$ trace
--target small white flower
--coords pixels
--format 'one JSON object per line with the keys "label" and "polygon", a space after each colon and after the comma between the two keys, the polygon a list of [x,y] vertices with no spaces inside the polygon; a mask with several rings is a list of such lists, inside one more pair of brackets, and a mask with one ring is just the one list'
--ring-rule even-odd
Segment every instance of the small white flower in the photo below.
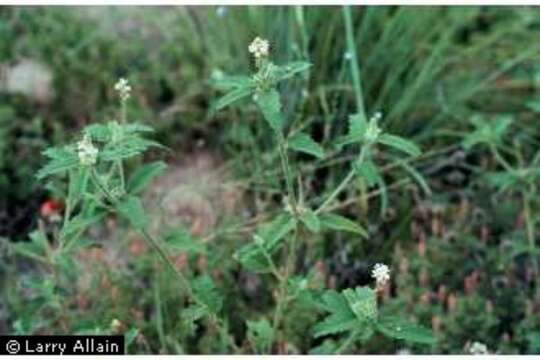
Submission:
{"label": "small white flower", "polygon": [[471,346],[469,348],[469,353],[473,355],[484,355],[489,354],[488,350],[486,345],[480,342],[473,342]]}
{"label": "small white flower", "polygon": [[268,40],[260,38],[261,37],[256,37],[249,46],[248,48],[249,52],[253,54],[256,59],[260,59],[259,58],[268,56],[269,52],[269,44]]}
{"label": "small white flower", "polygon": [[345,60],[349,61],[350,60],[352,59],[352,55],[351,53],[347,51],[347,52],[344,53],[344,56]]}
{"label": "small white flower", "polygon": [[388,266],[384,264],[378,263],[374,265],[372,272],[372,276],[376,281],[377,288],[380,288],[384,286],[390,279],[390,270]]}
{"label": "small white flower", "polygon": [[131,93],[131,87],[128,82],[125,78],[120,78],[114,86],[114,88],[119,94],[121,101],[125,101],[130,97]]}
{"label": "small white flower", "polygon": [[97,160],[98,153],[98,149],[93,145],[91,140],[89,136],[85,135],[82,140],[77,143],[77,148],[79,160],[81,165],[86,166],[92,166],[96,164]]}

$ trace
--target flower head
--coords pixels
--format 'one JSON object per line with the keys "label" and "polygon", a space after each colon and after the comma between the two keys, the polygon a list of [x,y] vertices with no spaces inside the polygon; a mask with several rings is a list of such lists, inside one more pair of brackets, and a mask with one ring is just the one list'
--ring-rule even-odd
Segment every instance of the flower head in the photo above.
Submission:
{"label": "flower head", "polygon": [[480,342],[473,342],[471,346],[470,346],[468,350],[470,354],[475,355],[484,355],[489,354],[488,350],[486,345]]}
{"label": "flower head", "polygon": [[256,37],[249,46],[248,48],[249,52],[253,54],[256,59],[260,59],[260,58],[268,56],[269,52],[269,44],[268,40],[260,38],[261,37]]}
{"label": "flower head", "polygon": [[98,153],[98,149],[94,146],[89,135],[86,134],[81,141],[77,142],[77,149],[79,160],[81,165],[86,166],[91,166],[96,164],[97,160]]}
{"label": "flower head", "polygon": [[372,277],[376,280],[376,284],[377,288],[382,288],[390,279],[390,270],[388,266],[384,264],[378,263],[374,265],[372,272]]}
{"label": "flower head", "polygon": [[121,101],[125,101],[130,97],[131,93],[131,87],[128,82],[129,81],[124,78],[120,78],[114,86],[114,88],[119,94]]}

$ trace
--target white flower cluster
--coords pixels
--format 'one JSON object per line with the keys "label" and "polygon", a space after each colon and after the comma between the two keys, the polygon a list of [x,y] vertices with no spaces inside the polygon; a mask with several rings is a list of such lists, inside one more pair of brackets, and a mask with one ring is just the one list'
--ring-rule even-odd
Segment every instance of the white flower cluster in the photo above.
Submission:
{"label": "white flower cluster", "polygon": [[85,135],[82,140],[77,143],[77,148],[79,160],[81,165],[86,166],[92,166],[96,164],[97,160],[98,153],[98,149],[94,146],[89,136]]}
{"label": "white flower cluster", "polygon": [[249,52],[253,54],[256,59],[260,59],[260,58],[268,56],[269,52],[269,44],[268,40],[260,38],[261,37],[256,37],[249,46],[248,48]]}
{"label": "white flower cluster", "polygon": [[130,97],[132,88],[131,87],[128,82],[129,81],[124,78],[120,78],[114,86],[114,88],[119,94],[120,98],[122,101],[126,101]]}
{"label": "white flower cluster", "polygon": [[473,342],[471,346],[469,348],[469,353],[473,355],[485,355],[489,354],[488,350],[486,345],[480,342]]}
{"label": "white flower cluster", "polygon": [[390,279],[390,270],[388,266],[384,264],[378,263],[374,265],[372,272],[372,276],[376,281],[377,288],[382,288]]}

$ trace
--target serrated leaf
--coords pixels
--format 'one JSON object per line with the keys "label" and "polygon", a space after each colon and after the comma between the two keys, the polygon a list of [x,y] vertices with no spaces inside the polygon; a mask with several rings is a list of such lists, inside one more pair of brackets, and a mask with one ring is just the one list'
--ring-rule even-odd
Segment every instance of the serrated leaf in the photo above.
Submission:
{"label": "serrated leaf", "polygon": [[254,346],[258,352],[263,352],[271,346],[273,342],[274,338],[273,328],[267,319],[263,319],[256,321],[247,321],[247,326],[248,330],[247,335],[249,340]]}
{"label": "serrated leaf", "polygon": [[231,104],[248,96],[252,93],[253,89],[249,87],[245,88],[243,87],[234,90],[228,93],[222,97],[216,102],[215,106],[215,110],[220,110]]}
{"label": "serrated leaf", "polygon": [[86,167],[80,167],[72,169],[70,172],[69,193],[71,198],[74,204],[78,202],[82,196],[86,191],[87,186],[89,177],[89,169]]}
{"label": "serrated leaf", "polygon": [[320,159],[324,158],[324,151],[322,147],[317,143],[308,135],[304,133],[298,133],[293,136],[289,138],[287,142],[289,147],[294,150],[312,155]]}
{"label": "serrated leaf", "polygon": [[139,198],[132,196],[128,196],[116,204],[116,208],[120,216],[121,216],[130,222],[133,227],[137,229],[144,229],[148,224],[148,220],[141,202]]}
{"label": "serrated leaf", "polygon": [[355,163],[354,166],[356,173],[361,177],[366,180],[368,186],[371,187],[378,183],[381,179],[381,176],[376,165],[375,165],[373,161],[369,160],[363,160],[365,161]]}
{"label": "serrated leaf", "polygon": [[320,231],[321,225],[318,217],[313,210],[309,209],[305,209],[300,215],[300,219],[305,226],[311,231],[316,233]]}
{"label": "serrated leaf", "polygon": [[266,91],[258,92],[253,97],[255,102],[258,106],[263,115],[264,118],[272,129],[277,132],[281,132],[284,122],[283,116],[281,110],[281,105],[279,93],[275,89],[271,89]]}
{"label": "serrated leaf", "polygon": [[340,231],[346,231],[355,233],[360,235],[366,238],[368,237],[367,231],[363,227],[356,223],[342,216],[335,214],[329,213],[319,215],[319,219],[323,228],[328,229]]}
{"label": "serrated leaf", "polygon": [[61,148],[49,148],[42,153],[50,159],[50,160],[47,164],[38,171],[37,176],[38,179],[42,179],[48,176],[59,173],[67,171],[79,165],[79,159],[76,153],[69,147],[65,147]]}
{"label": "serrated leaf", "polygon": [[160,175],[163,173],[167,166],[164,162],[159,161],[155,162],[149,163],[140,167],[132,174],[127,183],[127,192],[134,195],[142,192],[150,183],[155,177]]}
{"label": "serrated leaf", "polygon": [[421,152],[420,148],[412,142],[403,138],[393,135],[387,134],[383,134],[378,137],[378,142],[394,148],[404,152],[412,156],[420,156]]}
{"label": "serrated leaf", "polygon": [[324,320],[315,325],[314,330],[314,336],[317,337],[349,331],[360,325],[361,325],[355,315],[350,308],[347,301],[343,295],[333,290],[328,290],[323,294],[321,307],[325,310],[330,313]]}
{"label": "serrated leaf", "polygon": [[378,320],[376,327],[378,331],[389,337],[424,344],[432,344],[436,342],[436,340],[431,330],[421,326],[413,324],[403,319],[396,317],[386,317]]}
{"label": "serrated leaf", "polygon": [[100,153],[99,158],[104,161],[114,161],[129,158],[141,154],[149,148],[152,147],[162,147],[159,143],[136,136],[132,135],[124,137],[121,141],[108,143]]}
{"label": "serrated leaf", "polygon": [[367,131],[368,124],[367,120],[364,115],[365,114],[359,113],[348,116],[350,117],[349,118],[349,130],[348,135],[354,137],[360,137],[360,138],[364,136],[366,131]]}
{"label": "serrated leaf", "polygon": [[261,248],[258,244],[251,243],[241,247],[235,254],[234,258],[241,263],[244,268],[250,271],[258,273],[267,273],[271,271],[271,265],[264,253],[265,250]]}
{"label": "serrated leaf", "polygon": [[65,227],[63,227],[60,233],[60,238],[68,237],[77,233],[81,233],[87,228],[93,224],[97,223],[103,218],[105,214],[100,212],[101,213],[91,214],[82,213],[77,215],[70,220]]}
{"label": "serrated leaf", "polygon": [[375,293],[371,288],[365,286],[361,287],[358,287],[354,289],[345,289],[342,293],[348,303],[350,308],[360,322],[371,321],[375,320],[377,316],[377,303]]}
{"label": "serrated leaf", "polygon": [[223,303],[223,299],[222,295],[218,292],[212,280],[209,276],[204,275],[198,277],[193,281],[192,285],[194,293],[194,296],[200,304],[204,304],[208,309],[212,313],[216,314],[220,311]]}
{"label": "serrated leaf", "polygon": [[368,125],[366,118],[363,114],[354,114],[349,116],[348,134],[345,136],[343,136],[336,141],[336,146],[340,147],[343,146],[354,143],[359,143],[362,141],[367,129]]}

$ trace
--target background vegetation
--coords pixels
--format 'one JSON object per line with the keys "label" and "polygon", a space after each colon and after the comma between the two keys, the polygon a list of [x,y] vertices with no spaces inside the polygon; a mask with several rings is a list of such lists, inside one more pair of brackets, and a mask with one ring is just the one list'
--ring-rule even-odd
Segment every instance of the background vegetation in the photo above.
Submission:
{"label": "background vegetation", "polygon": [[[231,107],[218,113],[210,110],[220,94],[209,83],[222,74],[248,74],[253,66],[246,47],[257,34],[269,39],[276,64],[301,59],[313,63],[308,74],[282,87],[286,115],[300,128],[312,129],[311,137],[330,149],[330,138],[345,131],[348,115],[354,111],[358,90],[350,74],[351,61],[341,8],[291,7],[64,8],[0,8],[0,288],[0,332],[21,334],[127,332],[134,337],[128,351],[135,353],[205,353],[226,351],[206,326],[190,329],[176,300],[172,274],[167,273],[141,239],[112,219],[87,234],[87,245],[73,254],[71,278],[55,283],[53,272],[15,253],[11,244],[28,242],[28,234],[38,227],[47,227],[50,220],[42,205],[59,194],[53,182],[44,187],[34,176],[43,163],[41,151],[50,144],[68,142],[81,126],[118,117],[113,85],[120,76],[128,77],[134,89],[128,116],[158,128],[155,139],[167,146],[168,172],[155,183],[148,196],[161,201],[154,213],[172,224],[182,222],[194,247],[174,254],[176,263],[190,272],[211,274],[227,299],[224,307],[238,352],[249,352],[250,335],[243,320],[271,306],[272,296],[261,276],[243,272],[232,255],[257,223],[282,206],[276,188],[278,159],[271,155],[271,140],[253,105]],[[313,281],[340,288],[367,284],[372,263],[385,261],[393,270],[392,288],[382,299],[388,308],[405,309],[422,323],[431,325],[439,341],[431,348],[378,338],[355,353],[461,353],[471,341],[484,342],[490,351],[504,353],[540,353],[540,291],[538,276],[539,249],[536,242],[540,205],[536,190],[540,173],[539,128],[540,44],[540,11],[525,7],[354,7],[352,11],[361,84],[367,113],[383,112],[382,128],[415,141],[425,152],[410,164],[390,157],[384,169],[385,186],[372,188],[357,182],[344,195],[338,208],[368,228],[369,240],[347,235],[317,236],[303,252],[297,267]],[[345,162],[347,155],[331,156],[315,165],[306,162],[305,192],[321,193],[338,183],[348,168],[329,171],[326,165]],[[302,302],[286,316],[292,334],[286,351],[306,353],[320,345],[298,335],[308,331],[318,315],[302,308]]]}

